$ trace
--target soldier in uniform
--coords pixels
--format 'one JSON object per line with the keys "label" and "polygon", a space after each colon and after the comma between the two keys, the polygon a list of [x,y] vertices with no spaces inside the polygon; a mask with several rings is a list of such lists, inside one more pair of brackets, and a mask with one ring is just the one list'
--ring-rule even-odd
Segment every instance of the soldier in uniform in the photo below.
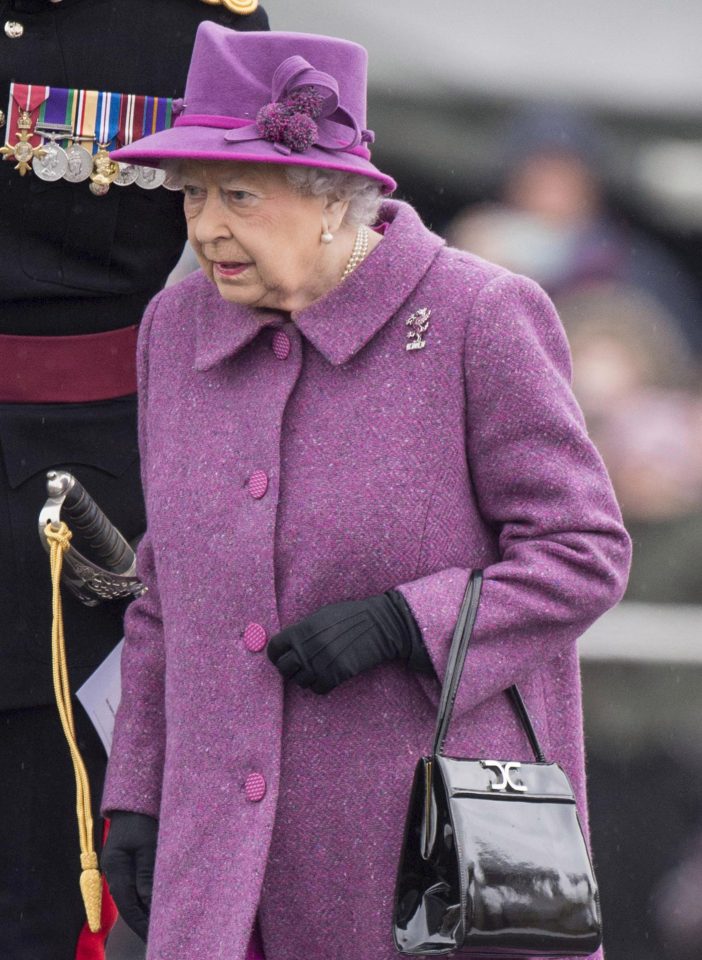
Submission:
{"label": "soldier in uniform", "polygon": [[[13,960],[70,960],[101,957],[110,915],[98,935],[88,932],[78,886],[79,873],[73,772],[54,703],[51,670],[51,614],[49,564],[36,533],[36,514],[45,497],[45,471],[58,465],[74,472],[128,539],[136,538],[145,528],[137,455],[134,353],[136,329],[144,307],[178,260],[185,237],[180,195],[161,188],[110,185],[110,172],[102,183],[97,163],[88,179],[81,181],[80,152],[75,151],[62,178],[54,179],[63,162],[49,133],[33,161],[42,174],[21,167],[20,137],[11,137],[0,170],[0,505],[0,771],[3,786],[0,819],[0,956]],[[195,30],[204,18],[241,30],[268,30],[266,13],[252,0],[0,0],[0,143],[6,139],[10,83],[170,98],[182,96]],[[88,608],[66,594],[64,612],[72,690],[81,685],[121,638],[123,607],[119,602]],[[100,741],[78,704],[74,706],[77,734],[90,777],[95,807],[101,795],[105,756]],[[94,153],[93,142],[80,144]]]}

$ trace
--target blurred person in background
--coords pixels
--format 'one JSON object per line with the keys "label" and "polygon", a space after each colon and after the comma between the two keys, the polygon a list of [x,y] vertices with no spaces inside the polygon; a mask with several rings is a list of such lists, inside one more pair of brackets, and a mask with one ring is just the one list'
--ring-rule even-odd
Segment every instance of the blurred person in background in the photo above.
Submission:
{"label": "blurred person in background", "polygon": [[702,594],[702,402],[698,396],[684,391],[643,390],[631,393],[601,428],[598,443],[623,506],[634,545],[631,581],[626,599],[647,602],[701,603]]}
{"label": "blurred person in background", "polygon": [[702,400],[698,391],[696,365],[676,322],[654,298],[634,288],[609,283],[593,285],[555,299],[567,333],[573,357],[574,390],[586,416],[589,432],[608,466],[634,546],[632,569],[626,599],[650,602],[699,603],[702,597]]}
{"label": "blurred person in background", "polygon": [[613,215],[603,188],[609,159],[604,135],[587,115],[575,109],[556,105],[531,105],[513,119],[504,141],[505,171],[499,186],[500,202],[467,208],[446,229],[449,242],[535,279],[554,297],[607,281],[638,289],[653,298],[674,320],[693,353],[702,354],[702,305],[699,292],[680,266],[663,247]]}

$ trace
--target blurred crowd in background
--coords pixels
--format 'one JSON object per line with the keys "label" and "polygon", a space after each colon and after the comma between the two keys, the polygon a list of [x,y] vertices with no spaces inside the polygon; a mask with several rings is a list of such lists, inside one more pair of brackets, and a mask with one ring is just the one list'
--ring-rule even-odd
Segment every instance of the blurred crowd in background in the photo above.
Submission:
{"label": "blurred crowd in background", "polygon": [[447,241],[537,280],[551,294],[562,318],[572,349],[575,391],[584,412],[590,432],[610,471],[636,551],[627,598],[652,602],[696,603],[702,601],[702,378],[702,291],[680,262],[663,246],[611,210],[604,187],[607,165],[607,143],[587,113],[553,104],[524,107],[509,123],[504,135],[504,163],[495,201],[468,205],[446,225]]}

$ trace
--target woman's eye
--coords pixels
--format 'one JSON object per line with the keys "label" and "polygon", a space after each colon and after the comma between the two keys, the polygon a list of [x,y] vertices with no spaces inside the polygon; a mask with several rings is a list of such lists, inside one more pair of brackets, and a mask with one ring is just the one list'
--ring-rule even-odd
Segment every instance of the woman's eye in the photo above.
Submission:
{"label": "woman's eye", "polygon": [[188,184],[185,184],[182,189],[184,195],[187,200],[197,200],[202,199],[205,195],[205,191],[203,188]]}
{"label": "woman's eye", "polygon": [[229,190],[227,193],[227,197],[234,202],[238,204],[250,202],[255,199],[254,195],[244,190]]}

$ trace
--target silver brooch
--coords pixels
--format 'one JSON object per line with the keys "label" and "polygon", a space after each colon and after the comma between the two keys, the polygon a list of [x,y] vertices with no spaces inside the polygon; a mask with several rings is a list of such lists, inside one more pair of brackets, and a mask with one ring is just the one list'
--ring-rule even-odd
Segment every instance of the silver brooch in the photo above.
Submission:
{"label": "silver brooch", "polygon": [[426,345],[423,335],[428,329],[431,312],[429,308],[424,307],[419,309],[406,320],[406,326],[410,328],[407,334],[406,350],[410,351],[423,349]]}

